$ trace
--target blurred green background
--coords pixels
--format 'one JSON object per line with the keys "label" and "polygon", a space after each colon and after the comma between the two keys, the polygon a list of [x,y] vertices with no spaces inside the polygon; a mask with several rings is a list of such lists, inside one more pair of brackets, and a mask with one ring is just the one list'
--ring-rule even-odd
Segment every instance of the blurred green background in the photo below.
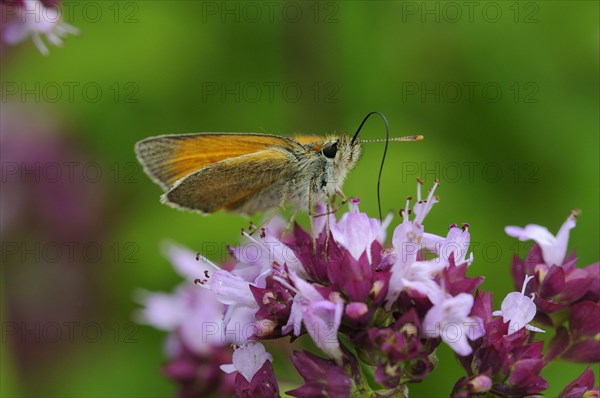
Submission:
{"label": "blurred green background", "polygon": [[[599,259],[599,122],[598,3],[590,1],[506,2],[211,2],[167,0],[130,2],[75,2],[64,18],[81,30],[80,36],[67,38],[64,48],[51,47],[47,58],[40,55],[30,40],[2,51],[3,163],[7,158],[8,141],[30,133],[29,144],[43,151],[46,140],[55,144],[59,168],[64,172],[72,161],[75,178],[61,177],[61,190],[45,194],[29,187],[12,201],[2,201],[4,220],[19,208],[12,223],[2,227],[2,240],[19,246],[3,246],[2,287],[2,396],[149,397],[173,395],[174,387],[160,373],[164,333],[131,323],[136,307],[133,295],[138,288],[169,291],[181,280],[160,253],[159,244],[167,238],[200,251],[205,243],[235,244],[248,219],[221,213],[206,217],[176,211],[159,203],[160,189],[141,172],[133,153],[134,142],[151,135],[192,132],[262,132],[288,135],[354,131],[366,113],[375,109],[387,115],[393,135],[425,134],[422,143],[391,143],[382,182],[382,208],[397,213],[406,196],[415,194],[415,177],[423,177],[428,187],[436,176],[441,179],[440,202],[427,219],[426,230],[444,235],[449,224],[469,222],[475,259],[469,274],[487,276],[483,287],[494,292],[495,307],[514,286],[510,276],[511,255],[526,250],[502,232],[505,225],[541,224],[555,233],[573,208],[583,211],[569,241],[584,266]],[[376,177],[383,145],[365,143],[364,156],[345,184],[345,194],[361,197],[361,209],[377,216]],[[462,372],[446,345],[441,344],[440,365],[424,384],[411,387],[411,396],[447,396]],[[553,396],[584,370],[584,366],[557,362],[543,371],[551,386],[547,396]],[[364,138],[382,138],[384,124],[373,118],[365,127]],[[294,383],[298,377],[285,364],[279,375]],[[49,256],[53,244],[63,249],[61,256]],[[74,257],[66,256],[67,243],[74,247]]]}

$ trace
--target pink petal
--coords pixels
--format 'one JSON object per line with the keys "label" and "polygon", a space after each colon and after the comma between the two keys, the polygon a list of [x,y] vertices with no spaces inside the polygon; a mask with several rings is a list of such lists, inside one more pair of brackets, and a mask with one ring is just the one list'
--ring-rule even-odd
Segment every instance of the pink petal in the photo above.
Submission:
{"label": "pink petal", "polygon": [[309,301],[317,301],[324,300],[323,297],[313,285],[307,282],[301,278],[296,274],[290,273],[290,278],[294,284],[295,287],[303,297]]}
{"label": "pink petal", "polygon": [[211,275],[216,268],[202,257],[201,256],[197,262],[195,253],[183,246],[168,242],[163,245],[163,252],[170,261],[177,272],[185,279],[192,282],[196,279],[206,279],[205,270]]}
{"label": "pink petal", "polygon": [[363,253],[370,247],[373,241],[377,238],[377,234],[372,231],[369,217],[363,213],[346,213],[340,222],[331,226],[331,231],[335,240],[349,251],[354,258],[358,260]]}
{"label": "pink petal", "polygon": [[337,336],[337,332],[340,325],[344,306],[342,300],[335,304],[329,301],[325,300],[312,304],[304,309],[303,313],[304,323],[309,334],[317,346],[330,357],[340,363],[342,354]]}
{"label": "pink petal", "polygon": [[533,240],[537,242],[540,246],[552,244],[555,238],[549,231],[547,228],[534,224],[530,224],[523,228],[516,226],[509,226],[505,227],[505,232],[510,236],[517,238],[522,241]]}
{"label": "pink petal", "polygon": [[235,350],[233,354],[233,364],[227,365],[221,365],[222,370],[227,373],[232,373],[233,371],[237,371],[244,376],[244,377],[249,383],[266,361],[272,362],[272,356],[267,352],[261,343],[250,343]]}
{"label": "pink petal", "polygon": [[293,329],[294,331],[294,335],[299,336],[301,332],[302,318],[302,306],[299,301],[302,300],[298,294],[294,299],[290,312],[290,316],[286,325],[282,327],[282,333],[285,334],[289,333]]}
{"label": "pink petal", "polygon": [[13,22],[6,24],[3,34],[3,38],[5,42],[12,45],[20,42],[26,39],[30,32],[27,27],[25,23],[16,22]]}
{"label": "pink petal", "polygon": [[442,340],[448,344],[458,355],[463,356],[467,356],[472,353],[472,349],[467,339],[467,335],[464,333],[460,334],[460,331],[458,331],[459,334],[452,336],[446,336],[445,338],[443,333],[442,336]]}
{"label": "pink petal", "polygon": [[256,320],[255,315],[258,308],[236,305],[228,308],[224,318],[225,328],[225,333],[223,344],[228,343],[238,344],[247,342],[254,337],[256,328]]}
{"label": "pink petal", "polygon": [[523,328],[535,317],[536,311],[536,307],[532,300],[519,292],[513,292],[508,294],[502,303],[501,308],[504,322],[510,322],[509,327],[509,335]]}
{"label": "pink petal", "polygon": [[143,322],[147,323],[159,329],[170,331],[176,328],[184,317],[186,313],[182,300],[178,296],[165,293],[142,293],[142,300],[145,308],[140,313]]}
{"label": "pink petal", "polygon": [[419,242],[420,238],[423,234],[421,229],[416,225],[411,222],[403,222],[396,227],[393,234],[392,241],[394,247],[398,253],[398,260],[407,263],[411,263],[416,261],[417,254],[420,247]]}
{"label": "pink petal", "polygon": [[226,305],[236,305],[240,304],[250,307],[257,305],[249,287],[250,283],[224,270],[219,270],[212,275],[209,280],[210,288],[220,302]]}

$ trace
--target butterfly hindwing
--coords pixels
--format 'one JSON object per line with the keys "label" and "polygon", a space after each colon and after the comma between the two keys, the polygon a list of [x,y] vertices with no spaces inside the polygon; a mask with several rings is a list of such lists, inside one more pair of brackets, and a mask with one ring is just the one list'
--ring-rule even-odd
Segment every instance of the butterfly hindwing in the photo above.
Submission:
{"label": "butterfly hindwing", "polygon": [[180,180],[166,193],[162,197],[162,201],[174,207],[199,211],[203,213],[211,213],[222,209],[249,214],[266,209],[279,206],[286,192],[286,184],[291,183],[295,171],[294,163],[298,160],[289,152],[273,148],[217,162],[190,174]]}

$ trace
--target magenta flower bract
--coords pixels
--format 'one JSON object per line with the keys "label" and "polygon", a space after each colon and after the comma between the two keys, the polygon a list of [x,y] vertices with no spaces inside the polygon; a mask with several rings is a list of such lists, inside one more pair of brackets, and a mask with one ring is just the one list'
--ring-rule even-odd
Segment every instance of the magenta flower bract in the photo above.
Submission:
{"label": "magenta flower bract", "polygon": [[595,377],[593,372],[591,369],[587,368],[580,376],[564,388],[558,398],[598,398],[600,395],[600,391],[598,388],[594,388]]}
{"label": "magenta flower bract", "polygon": [[292,362],[306,383],[303,386],[287,392],[288,395],[301,398],[324,397],[349,397],[354,386],[354,383],[351,377],[347,375],[344,369],[336,365],[334,361],[329,361],[304,351],[295,351],[290,358]]}

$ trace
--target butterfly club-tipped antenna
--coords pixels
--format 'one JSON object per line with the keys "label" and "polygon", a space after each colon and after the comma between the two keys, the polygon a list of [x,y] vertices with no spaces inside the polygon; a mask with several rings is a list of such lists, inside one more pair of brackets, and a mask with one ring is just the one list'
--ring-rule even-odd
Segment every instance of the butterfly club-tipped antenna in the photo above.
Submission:
{"label": "butterfly club-tipped antenna", "polygon": [[389,143],[391,141],[402,141],[406,142],[415,141],[419,141],[425,138],[421,135],[419,135],[400,137],[396,137],[390,138],[389,133],[389,127],[387,119],[381,112],[374,111],[367,114],[359,126],[351,141],[351,145],[353,145],[357,138],[363,126],[372,115],[377,115],[381,117],[384,122],[386,131],[386,138],[384,139],[364,140],[360,139],[360,143],[367,142],[367,143],[374,142],[385,142],[384,150],[378,175],[377,190],[377,194],[378,206],[380,222],[382,222],[381,199],[380,189],[382,173]]}

